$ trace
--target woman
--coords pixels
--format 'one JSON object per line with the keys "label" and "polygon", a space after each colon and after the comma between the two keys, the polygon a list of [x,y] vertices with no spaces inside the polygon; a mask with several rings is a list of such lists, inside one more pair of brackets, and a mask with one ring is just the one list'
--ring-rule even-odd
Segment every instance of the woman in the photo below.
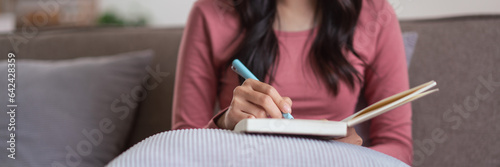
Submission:
{"label": "woman", "polygon": [[[216,128],[233,129],[236,123],[245,118],[281,118],[281,112],[291,113],[296,119],[325,119],[338,121],[354,113],[358,97],[363,97],[370,104],[389,96],[408,89],[408,77],[400,28],[392,7],[384,0],[236,0],[232,1],[212,0],[200,0],[195,3],[190,15],[181,44],[177,68],[173,112],[173,129],[196,128]],[[370,129],[371,148],[399,159],[409,164],[412,160],[411,107],[406,105],[372,119]],[[229,69],[229,63],[236,58],[240,59],[262,82],[251,79],[244,81]],[[347,137],[339,140],[344,142],[361,145],[361,139],[351,127]],[[214,115],[215,102],[218,101],[222,110]]]}

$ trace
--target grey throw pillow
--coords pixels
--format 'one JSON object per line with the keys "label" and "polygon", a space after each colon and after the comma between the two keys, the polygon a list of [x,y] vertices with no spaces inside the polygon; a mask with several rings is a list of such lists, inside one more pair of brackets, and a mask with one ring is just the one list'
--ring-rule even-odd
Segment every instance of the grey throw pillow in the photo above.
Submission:
{"label": "grey throw pillow", "polygon": [[[147,50],[102,57],[82,58],[67,60],[49,61],[16,59],[16,101],[17,107],[15,113],[15,131],[9,131],[6,127],[12,119],[8,114],[3,113],[0,119],[0,149],[0,161],[2,166],[103,166],[123,151],[131,126],[137,103],[146,96],[142,86],[142,82],[147,73],[146,68],[149,64],[154,54],[152,50]],[[0,82],[0,93],[0,104],[5,111],[8,103],[7,88],[7,61],[1,61],[0,72],[3,82]],[[15,160],[7,156],[12,153],[5,148],[11,148],[12,144],[5,142],[11,139],[9,134],[15,132]]]}

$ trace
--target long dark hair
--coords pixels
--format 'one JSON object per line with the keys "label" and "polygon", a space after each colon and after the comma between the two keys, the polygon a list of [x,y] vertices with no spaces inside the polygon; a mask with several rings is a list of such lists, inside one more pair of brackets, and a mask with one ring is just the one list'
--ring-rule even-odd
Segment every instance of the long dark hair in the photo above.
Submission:
{"label": "long dark hair", "polygon": [[[318,31],[311,47],[309,59],[312,66],[317,76],[322,79],[328,86],[331,93],[338,94],[338,86],[340,81],[344,81],[353,89],[356,81],[361,81],[359,73],[347,59],[345,54],[349,51],[362,60],[353,47],[353,35],[359,16],[362,5],[361,0],[317,0],[315,14],[315,20],[318,24]],[[277,11],[277,0],[233,0],[235,8],[240,17],[240,34],[244,33],[244,37],[242,41],[236,49],[233,56],[230,60],[239,59],[262,81],[269,76],[269,83],[273,83],[276,66],[275,62],[279,60],[278,41],[276,35],[273,29],[273,24],[276,19]],[[242,77],[239,82],[243,82]]]}

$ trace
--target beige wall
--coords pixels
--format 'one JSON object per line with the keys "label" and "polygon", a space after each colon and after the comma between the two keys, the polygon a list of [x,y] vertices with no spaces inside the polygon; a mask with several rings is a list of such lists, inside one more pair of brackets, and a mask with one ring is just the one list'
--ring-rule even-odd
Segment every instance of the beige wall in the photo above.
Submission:
{"label": "beige wall", "polygon": [[[489,14],[493,13],[500,14],[500,0],[388,0],[394,7],[400,19],[404,20],[413,19],[435,18],[461,15],[482,14]],[[100,0],[100,10],[115,10],[125,15],[130,15],[136,13],[143,13],[149,16],[151,25],[163,27],[166,26],[181,26],[185,24],[191,5],[197,0]]]}
{"label": "beige wall", "polygon": [[100,7],[101,12],[108,11],[114,11],[125,17],[132,18],[138,15],[144,15],[148,17],[150,22],[149,22],[151,26],[159,27],[163,27],[184,26],[185,23],[192,5],[196,0],[100,0],[99,9]]}
{"label": "beige wall", "polygon": [[415,19],[436,18],[455,16],[475,15],[480,14],[500,14],[500,0],[387,0],[392,4],[396,11],[400,20],[411,20]]}

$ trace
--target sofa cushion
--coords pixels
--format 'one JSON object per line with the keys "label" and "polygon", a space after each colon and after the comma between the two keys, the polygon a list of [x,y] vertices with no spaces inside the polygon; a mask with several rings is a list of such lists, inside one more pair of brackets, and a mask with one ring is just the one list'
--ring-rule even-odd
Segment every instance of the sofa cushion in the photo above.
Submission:
{"label": "sofa cushion", "polygon": [[[20,59],[16,59],[16,102],[18,106],[14,117],[16,125],[15,134],[15,160],[7,157],[5,149],[1,154],[0,161],[5,166],[103,166],[123,151],[129,134],[137,103],[145,94],[141,83],[146,74],[146,68],[149,64],[153,56],[153,51],[147,50],[97,58],[81,58],[65,60],[51,61]],[[5,88],[0,99],[0,105],[7,106],[7,82],[0,82],[0,87]],[[7,76],[7,61],[1,61],[0,76]],[[7,140],[10,134],[6,128],[0,128],[0,139]],[[7,125],[11,117],[1,116],[0,125]],[[4,140],[0,145],[4,149],[10,147]]]}

